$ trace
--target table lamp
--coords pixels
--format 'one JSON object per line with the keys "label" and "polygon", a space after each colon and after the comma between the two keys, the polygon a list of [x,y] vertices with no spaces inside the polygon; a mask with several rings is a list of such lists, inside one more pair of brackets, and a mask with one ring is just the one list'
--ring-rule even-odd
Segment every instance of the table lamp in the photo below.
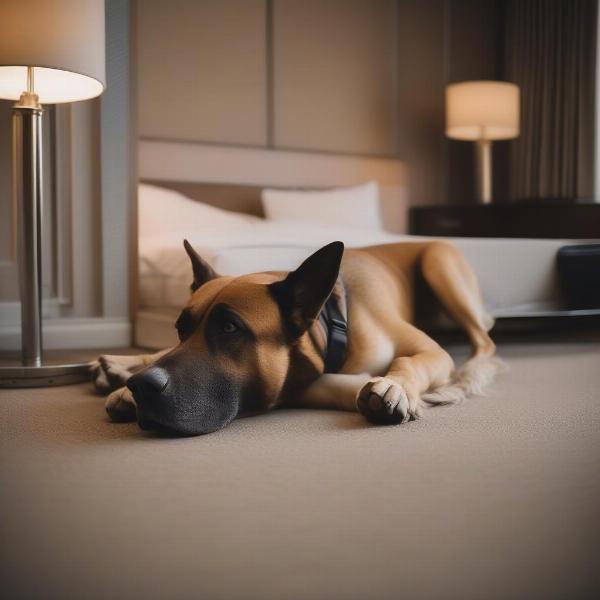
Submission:
{"label": "table lamp", "polygon": [[3,0],[0,4],[0,98],[15,100],[12,117],[13,139],[13,201],[17,208],[18,222],[17,229],[20,297],[21,303],[22,363],[21,367],[0,367],[0,387],[25,387],[72,383],[89,377],[87,364],[42,365],[41,290],[42,160],[42,104],[71,102],[92,98],[101,94],[105,87],[105,12],[103,0]]}
{"label": "table lamp", "polygon": [[519,137],[519,118],[520,110],[519,87],[515,84],[496,81],[469,81],[448,85],[446,89],[446,135],[451,139],[476,141],[477,189],[479,202],[486,204],[492,200],[492,167],[491,144],[493,140],[503,140]]}

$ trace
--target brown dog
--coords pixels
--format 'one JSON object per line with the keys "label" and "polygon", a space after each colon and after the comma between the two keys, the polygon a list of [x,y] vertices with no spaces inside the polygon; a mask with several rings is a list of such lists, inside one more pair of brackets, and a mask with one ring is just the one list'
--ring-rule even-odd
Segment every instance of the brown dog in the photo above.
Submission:
{"label": "brown dog", "polygon": [[[267,272],[236,277],[220,277],[184,242],[193,267],[192,295],[176,323],[180,344],[158,354],[133,357],[101,356],[94,369],[98,389],[116,389],[108,397],[106,408],[112,420],[138,420],[140,426],[191,435],[206,433],[222,428],[236,416],[264,411],[280,406],[290,406],[359,411],[373,423],[401,423],[418,416],[422,403],[449,403],[478,392],[492,379],[501,364],[494,358],[495,346],[487,333],[493,323],[483,306],[476,277],[460,253],[447,242],[399,243],[345,251],[341,241],[324,246],[289,274]],[[423,279],[456,322],[467,332],[472,346],[472,357],[457,371],[451,357],[436,342],[413,325],[415,275]]]}

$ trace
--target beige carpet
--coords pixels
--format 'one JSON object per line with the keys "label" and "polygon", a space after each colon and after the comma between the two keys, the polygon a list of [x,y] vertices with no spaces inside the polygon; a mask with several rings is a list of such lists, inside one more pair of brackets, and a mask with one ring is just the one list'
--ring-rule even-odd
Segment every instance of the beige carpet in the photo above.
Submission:
{"label": "beige carpet", "polygon": [[0,391],[1,465],[1,595],[6,598],[85,599],[105,598],[308,599],[535,599],[600,597],[600,343],[505,343],[499,348],[512,367],[487,398],[472,399],[460,406],[430,410],[421,421],[402,426],[382,428],[367,425],[359,415],[311,411],[287,411],[241,420],[219,433],[191,439],[162,439],[140,432],[135,424],[113,425],[106,421],[101,401],[87,384],[54,390]]}

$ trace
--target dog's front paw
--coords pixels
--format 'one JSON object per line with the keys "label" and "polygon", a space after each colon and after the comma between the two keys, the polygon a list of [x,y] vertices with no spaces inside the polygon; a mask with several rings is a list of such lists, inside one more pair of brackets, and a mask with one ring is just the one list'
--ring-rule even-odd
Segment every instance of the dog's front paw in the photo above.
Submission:
{"label": "dog's front paw", "polygon": [[103,394],[116,390],[124,386],[132,373],[124,366],[120,364],[119,359],[120,357],[108,355],[102,355],[90,365],[90,369],[97,391]]}
{"label": "dog's front paw", "polygon": [[357,406],[359,411],[371,422],[379,424],[393,424],[404,423],[410,419],[411,415],[409,398],[403,386],[388,377],[377,377],[366,383],[359,392],[357,398]]}
{"label": "dog's front paw", "polygon": [[136,421],[136,406],[134,401],[132,392],[126,387],[123,387],[112,392],[107,398],[105,405],[106,411],[110,418],[114,422],[121,422]]}

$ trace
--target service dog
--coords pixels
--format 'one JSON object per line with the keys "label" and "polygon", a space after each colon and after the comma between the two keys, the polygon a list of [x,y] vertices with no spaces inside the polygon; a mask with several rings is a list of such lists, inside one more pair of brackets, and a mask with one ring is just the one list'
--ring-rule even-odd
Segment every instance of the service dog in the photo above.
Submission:
{"label": "service dog", "polygon": [[[93,368],[97,389],[111,392],[105,406],[112,421],[137,420],[141,428],[186,435],[206,434],[223,428],[236,417],[267,411],[282,406],[358,411],[373,423],[404,423],[419,416],[422,406],[456,402],[483,389],[502,367],[488,332],[494,323],[484,308],[476,277],[459,250],[445,241],[399,243],[346,250],[341,242],[334,242],[313,253],[295,270],[288,273],[266,272],[235,277],[218,275],[185,240],[184,245],[192,263],[193,279],[190,298],[176,322],[179,345],[155,354],[136,356],[101,356]],[[447,312],[468,335],[473,354],[458,370],[448,352],[414,324],[416,280],[424,281]]]}

